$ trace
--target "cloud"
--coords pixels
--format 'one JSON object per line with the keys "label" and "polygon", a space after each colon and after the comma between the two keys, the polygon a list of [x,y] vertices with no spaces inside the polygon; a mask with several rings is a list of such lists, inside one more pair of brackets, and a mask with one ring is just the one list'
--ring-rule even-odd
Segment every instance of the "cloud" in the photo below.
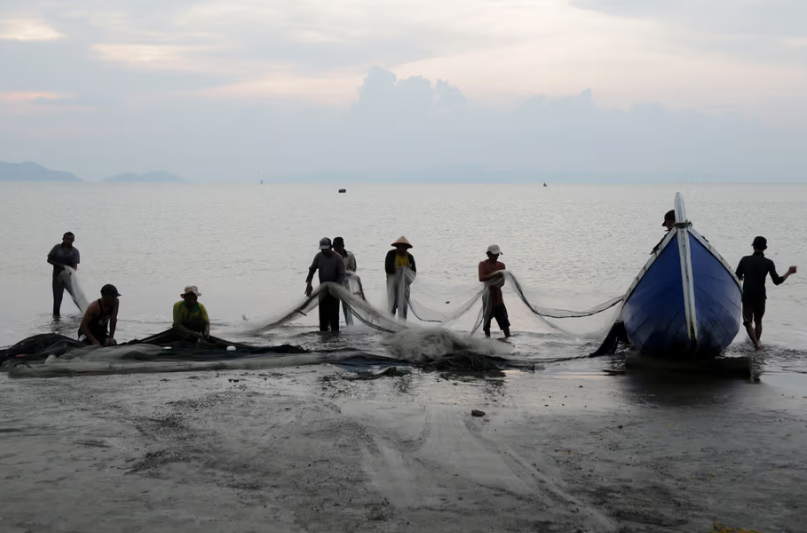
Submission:
{"label": "cloud", "polygon": [[61,39],[64,35],[46,24],[35,20],[13,20],[8,20],[0,21],[0,40],[27,41],[51,41]]}
{"label": "cloud", "polygon": [[[659,103],[636,105],[626,110],[598,106],[595,91],[588,90],[564,97],[534,96],[507,110],[478,103],[446,81],[434,82],[420,75],[401,78],[381,67],[371,69],[357,90],[358,100],[351,106],[324,106],[281,98],[236,102],[195,97],[143,106],[107,106],[102,114],[78,105],[58,105],[59,114],[13,115],[0,125],[0,160],[33,159],[50,167],[68,170],[90,178],[107,176],[128,169],[135,172],[159,169],[202,180],[250,180],[268,171],[284,180],[453,181],[804,181],[807,157],[800,148],[807,140],[804,130],[778,129],[738,117],[672,111]],[[76,124],[80,128],[64,128],[63,124]]]}
{"label": "cloud", "polygon": [[0,73],[0,158],[52,159],[64,167],[88,176],[159,168],[206,179],[248,175],[268,166],[287,176],[324,176],[337,171],[349,176],[423,175],[433,168],[439,174],[508,176],[513,179],[549,171],[571,176],[615,175],[704,176],[712,180],[755,175],[796,177],[805,166],[794,145],[807,132],[807,27],[801,0],[734,1],[545,0],[537,3],[518,0],[388,0],[381,8],[364,0],[183,0],[96,0],[4,0],[0,5]]}
{"label": "cloud", "polygon": [[675,23],[682,26],[726,34],[743,35],[772,35],[777,37],[803,35],[807,32],[807,4],[800,0],[771,0],[759,1],[713,0],[706,2],[694,2],[690,0],[656,0],[649,2],[642,0],[571,0],[570,4],[583,8],[620,16],[656,19]]}
{"label": "cloud", "polygon": [[31,103],[40,105],[55,106],[106,106],[114,104],[118,102],[112,98],[94,94],[82,94],[74,96],[64,96],[48,95],[38,96],[29,101]]}

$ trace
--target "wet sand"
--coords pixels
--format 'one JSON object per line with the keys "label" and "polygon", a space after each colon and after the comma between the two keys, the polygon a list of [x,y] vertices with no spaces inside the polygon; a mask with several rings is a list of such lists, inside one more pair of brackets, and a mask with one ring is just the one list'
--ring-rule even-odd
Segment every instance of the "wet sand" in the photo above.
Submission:
{"label": "wet sand", "polygon": [[[713,521],[769,533],[804,531],[807,500],[807,378],[796,374],[764,374],[761,383],[703,378],[653,378],[644,373],[609,375],[582,363],[531,373],[509,372],[500,377],[475,378],[414,371],[411,375],[366,381],[346,380],[351,374],[329,365],[264,370],[12,380],[0,375],[0,530],[6,533],[70,532],[373,531],[609,532],[709,531]],[[472,408],[486,412],[482,417],[471,416]]]}

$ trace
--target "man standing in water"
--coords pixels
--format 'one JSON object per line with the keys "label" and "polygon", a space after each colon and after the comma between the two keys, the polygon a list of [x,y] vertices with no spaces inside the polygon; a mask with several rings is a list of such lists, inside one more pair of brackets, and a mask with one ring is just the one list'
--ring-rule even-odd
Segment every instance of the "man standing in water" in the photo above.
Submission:
{"label": "man standing in water", "polygon": [[116,344],[114,337],[116,327],[120,295],[115,286],[108,284],[101,288],[101,298],[90,304],[85,313],[79,329],[79,341],[92,345],[111,346]]}
{"label": "man standing in water", "polygon": [[406,320],[408,313],[408,306],[410,290],[410,285],[414,279],[417,270],[414,257],[407,251],[413,247],[403,235],[391,245],[395,248],[387,253],[385,260],[385,270],[387,278],[388,301],[390,312],[394,317],[398,313],[399,318]]}
{"label": "man standing in water", "polygon": [[[346,250],[344,240],[342,237],[336,237],[333,242],[334,251],[342,257],[345,263],[346,272],[347,271],[354,273],[357,271],[357,263],[354,254],[351,252]],[[348,326],[353,326],[353,320],[352,313],[347,303],[343,301],[342,306],[346,324]],[[343,284],[347,290],[351,290],[347,276]]]}
{"label": "man standing in water", "polygon": [[[306,296],[310,296],[313,291],[312,282],[315,271],[319,271],[319,280],[320,284],[327,282],[342,284],[345,278],[345,263],[340,254],[333,252],[331,240],[327,237],[320,240],[320,251],[315,257],[310,267],[305,292]],[[330,331],[339,332],[339,300],[326,290],[319,293],[319,319],[321,332],[327,332],[330,325]]]}
{"label": "man standing in water", "polygon": [[504,284],[503,272],[506,268],[504,263],[498,261],[498,257],[502,254],[499,246],[494,244],[489,246],[486,253],[488,258],[478,264],[478,278],[480,282],[491,282],[488,289],[483,295],[483,330],[486,337],[490,337],[490,329],[492,321],[495,318],[500,328],[504,333],[506,337],[510,337],[510,325],[507,310],[504,304],[501,288]]}
{"label": "man standing in water", "polygon": [[62,274],[67,266],[76,269],[80,261],[80,255],[78,249],[73,246],[75,238],[73,232],[68,232],[63,235],[63,241],[52,248],[47,257],[47,262],[53,266],[52,286],[53,296],[53,317],[59,317],[61,305],[65,288],[65,280]]}
{"label": "man standing in water", "polygon": [[196,286],[187,286],[181,295],[182,301],[175,303],[173,307],[173,324],[172,328],[182,336],[185,340],[194,340],[205,339],[209,337],[210,323],[206,308],[197,300],[201,295]]}
{"label": "man standing in water", "polygon": [[764,256],[764,252],[767,247],[767,240],[763,237],[757,235],[752,244],[754,251],[753,255],[743,257],[738,266],[736,272],[737,277],[743,281],[742,306],[743,323],[756,350],[762,348],[760,341],[762,330],[762,318],[765,312],[766,302],[766,290],[765,285],[766,277],[770,274],[772,280],[775,285],[780,285],[792,274],[797,272],[797,266],[790,266],[784,276],[778,276],[773,262]]}

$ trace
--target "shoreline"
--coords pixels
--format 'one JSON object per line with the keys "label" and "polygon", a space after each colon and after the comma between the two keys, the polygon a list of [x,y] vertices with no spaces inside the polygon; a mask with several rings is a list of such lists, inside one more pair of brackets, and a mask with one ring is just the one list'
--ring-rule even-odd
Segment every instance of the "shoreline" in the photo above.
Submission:
{"label": "shoreline", "polygon": [[[30,531],[356,531],[708,531],[713,521],[768,533],[799,531],[805,506],[800,488],[807,484],[807,398],[803,398],[807,377],[796,374],[763,374],[761,383],[676,377],[661,379],[639,373],[611,375],[582,362],[530,372],[506,371],[501,377],[457,376],[434,372],[362,381],[331,365],[265,369],[16,380],[0,376],[5,393],[1,409],[3,531]],[[472,417],[471,409],[483,410],[485,416]]]}

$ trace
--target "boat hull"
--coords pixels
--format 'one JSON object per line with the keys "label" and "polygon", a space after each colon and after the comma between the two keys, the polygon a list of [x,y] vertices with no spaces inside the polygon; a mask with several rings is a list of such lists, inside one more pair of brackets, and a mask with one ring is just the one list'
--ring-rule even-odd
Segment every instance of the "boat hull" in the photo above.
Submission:
{"label": "boat hull", "polygon": [[[711,248],[683,228],[675,231],[632,289],[623,305],[623,318],[627,335],[632,345],[642,354],[666,357],[713,357],[721,353],[735,338],[741,326],[741,289],[733,274]],[[688,239],[688,249],[677,241],[683,238]]]}

